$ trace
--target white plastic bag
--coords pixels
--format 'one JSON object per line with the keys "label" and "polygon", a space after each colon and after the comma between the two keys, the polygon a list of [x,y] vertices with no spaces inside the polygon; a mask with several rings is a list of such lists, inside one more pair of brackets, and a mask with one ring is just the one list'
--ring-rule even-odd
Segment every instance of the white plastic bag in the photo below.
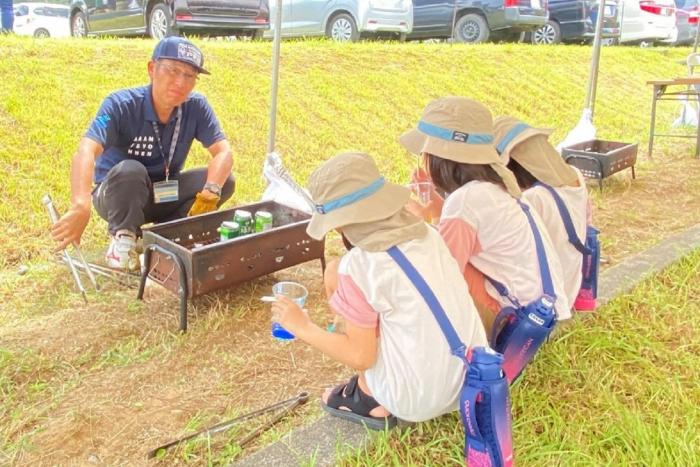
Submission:
{"label": "white plastic bag", "polygon": [[275,151],[267,155],[264,163],[262,175],[267,180],[268,185],[261,197],[261,201],[273,201],[304,212],[313,213],[314,203],[307,191],[296,183],[284,166],[280,156]]}
{"label": "white plastic bag", "polygon": [[561,153],[563,148],[586,141],[594,140],[596,136],[596,129],[592,122],[591,109],[584,109],[583,113],[579,121],[572,131],[571,130],[563,141],[559,143],[556,148],[559,153]]}
{"label": "white plastic bag", "polygon": [[672,127],[675,128],[686,126],[693,127],[697,128],[698,124],[698,120],[697,111],[695,107],[688,102],[688,100],[684,100],[681,106],[681,113],[679,117],[673,122]]}

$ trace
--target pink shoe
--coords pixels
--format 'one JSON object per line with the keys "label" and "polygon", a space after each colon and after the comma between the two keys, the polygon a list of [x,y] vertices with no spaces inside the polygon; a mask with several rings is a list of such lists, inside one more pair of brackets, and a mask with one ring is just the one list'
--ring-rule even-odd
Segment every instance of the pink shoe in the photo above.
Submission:
{"label": "pink shoe", "polygon": [[574,303],[574,308],[579,312],[591,312],[595,311],[597,305],[595,296],[593,297],[591,290],[581,289]]}

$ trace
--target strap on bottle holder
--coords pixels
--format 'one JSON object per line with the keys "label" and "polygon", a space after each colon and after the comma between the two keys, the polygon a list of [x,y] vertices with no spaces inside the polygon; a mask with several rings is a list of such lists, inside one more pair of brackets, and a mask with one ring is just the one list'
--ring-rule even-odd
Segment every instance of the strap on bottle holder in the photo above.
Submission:
{"label": "strap on bottle holder", "polygon": [[508,290],[503,284],[491,278],[487,277],[498,293],[509,300],[514,306],[505,307],[498,313],[493,326],[491,336],[491,346],[498,352],[503,354],[504,360],[503,368],[510,383],[514,382],[548,337],[557,322],[554,307],[556,299],[547,257],[542,238],[528,206],[519,200],[517,201],[527,218],[534,237],[542,285],[543,295],[538,299],[524,306]]}
{"label": "strap on bottle holder", "polygon": [[[460,413],[465,435],[464,455],[466,464],[493,467],[512,465],[512,440],[509,404],[507,394],[508,386],[502,376],[496,383],[501,382],[500,402],[500,406],[495,411],[489,406],[478,407],[485,396],[483,391],[491,391],[490,386],[477,387],[478,381],[478,371],[475,366],[471,366],[467,354],[467,348],[460,338],[432,290],[412,264],[395,245],[387,251],[413,284],[428,305],[449,345],[451,353],[463,361],[466,371],[460,398]],[[500,417],[498,423],[505,425],[507,433],[496,433],[496,429],[487,429],[497,424],[493,417]],[[488,432],[483,434],[480,425],[486,427]],[[473,370],[475,374],[471,375],[474,380],[470,385],[470,374]],[[478,409],[483,420],[479,420]]]}

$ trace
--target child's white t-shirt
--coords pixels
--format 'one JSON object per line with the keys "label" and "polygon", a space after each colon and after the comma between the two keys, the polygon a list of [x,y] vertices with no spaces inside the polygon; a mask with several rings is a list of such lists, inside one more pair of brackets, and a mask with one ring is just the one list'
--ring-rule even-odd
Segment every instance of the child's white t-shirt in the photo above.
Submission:
{"label": "child's white t-shirt", "polygon": [[[338,287],[330,301],[331,307],[355,326],[378,329],[378,355],[375,365],[364,372],[368,386],[377,401],[394,415],[402,419],[416,422],[430,419],[457,409],[465,372],[463,360],[451,354],[448,343],[426,302],[400,267],[386,252],[368,252],[355,247],[341,259],[338,271]],[[467,347],[488,346],[486,335],[459,268],[439,234],[431,228],[424,238],[404,242],[397,246],[422,276],[434,293],[462,341]]]}
{"label": "child's white t-shirt", "polygon": [[[503,284],[507,289],[523,306],[541,297],[543,292],[535,241],[528,219],[516,200],[498,185],[481,181],[471,181],[449,195],[444,204],[438,229],[464,274],[468,262],[486,276]],[[530,210],[542,238],[556,297],[555,310],[559,320],[569,319],[571,315],[571,303],[565,291],[562,267],[558,255],[538,214]],[[502,306],[514,305],[506,298],[501,296],[487,279],[485,284],[486,292]]]}
{"label": "child's white t-shirt", "polygon": [[[566,294],[570,303],[574,303],[580,288],[582,277],[582,265],[583,255],[570,242],[562,219],[552,194],[545,188],[541,186],[535,186],[523,192],[523,197],[539,215],[545,226],[555,249],[558,253],[562,267]],[[577,174],[579,182],[579,187],[564,186],[554,188],[562,199],[571,217],[578,239],[585,245],[586,237],[588,196],[585,182],[580,172],[574,168]]]}

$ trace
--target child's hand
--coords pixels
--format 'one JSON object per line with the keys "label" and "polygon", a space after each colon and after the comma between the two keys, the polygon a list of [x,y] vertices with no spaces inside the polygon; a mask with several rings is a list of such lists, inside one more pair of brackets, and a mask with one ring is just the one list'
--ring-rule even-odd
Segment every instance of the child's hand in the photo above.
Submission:
{"label": "child's hand", "polygon": [[295,303],[288,298],[282,295],[276,295],[277,301],[272,303],[271,307],[272,315],[272,321],[278,323],[284,328],[295,335],[302,329],[311,323],[311,321],[307,314]]}
{"label": "child's hand", "polygon": [[431,194],[431,198],[429,202],[426,207],[430,217],[434,224],[441,216],[444,203],[444,199],[440,195],[434,187]]}
{"label": "child's hand", "polygon": [[424,206],[415,200],[410,198],[405,207],[407,211],[419,218],[423,219],[427,219],[430,217],[427,206]]}
{"label": "child's hand", "polygon": [[413,171],[413,172],[411,176],[411,182],[413,183],[426,182],[431,182],[431,179],[423,168],[418,168]]}

